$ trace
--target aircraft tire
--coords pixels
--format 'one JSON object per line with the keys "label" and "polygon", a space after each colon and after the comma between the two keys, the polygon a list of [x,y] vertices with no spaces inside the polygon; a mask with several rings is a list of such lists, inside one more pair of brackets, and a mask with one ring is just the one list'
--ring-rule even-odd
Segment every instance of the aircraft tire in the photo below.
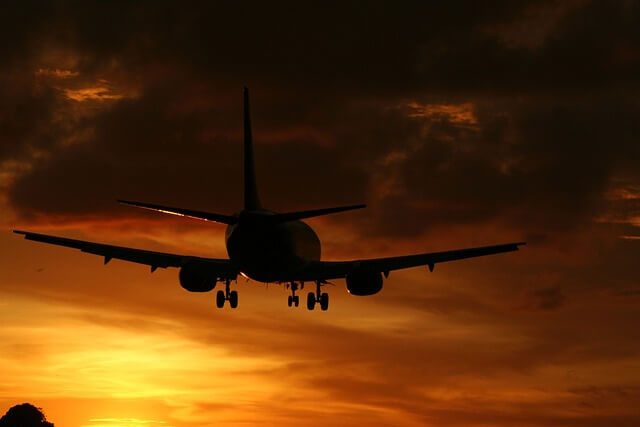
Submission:
{"label": "aircraft tire", "polygon": [[225,298],[225,293],[221,290],[220,289],[217,293],[216,300],[216,304],[218,308],[222,308],[224,306]]}
{"label": "aircraft tire", "polygon": [[299,296],[295,296],[293,300],[293,302],[296,308],[297,307],[299,306]]}
{"label": "aircraft tire", "polygon": [[229,298],[230,307],[234,309],[238,306],[238,294],[235,290],[230,293]]}
{"label": "aircraft tire", "polygon": [[292,300],[292,296],[288,296],[288,298],[287,303],[289,307],[291,307],[293,302]]}
{"label": "aircraft tire", "polygon": [[322,311],[326,311],[328,309],[329,303],[329,297],[328,293],[322,293],[320,299],[320,306]]}
{"label": "aircraft tire", "polygon": [[307,306],[308,310],[314,310],[316,301],[315,296],[313,292],[309,292],[308,294],[307,301]]}

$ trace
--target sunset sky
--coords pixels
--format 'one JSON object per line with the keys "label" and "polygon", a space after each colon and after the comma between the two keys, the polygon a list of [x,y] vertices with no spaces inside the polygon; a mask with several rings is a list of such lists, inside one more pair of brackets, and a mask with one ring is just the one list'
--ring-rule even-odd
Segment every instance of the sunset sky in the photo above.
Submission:
{"label": "sunset sky", "polygon": [[[56,427],[193,427],[218,425],[543,426],[640,426],[640,1],[426,2],[343,2],[334,6],[303,2],[56,2],[10,2],[0,6],[0,340],[0,416],[12,406],[27,401],[41,408]],[[437,265],[432,274],[425,267],[392,273],[379,294],[367,298],[348,295],[343,280],[328,288],[332,304],[327,312],[287,308],[285,289],[239,279],[239,309],[215,309],[215,293],[193,294],[179,287],[177,269],[159,270],[115,260],[104,267],[102,258],[70,249],[29,242],[10,232],[14,228],[132,247],[208,257],[225,257],[224,226],[134,209],[114,202],[127,199],[229,214],[241,210],[241,89],[251,88],[256,165],[262,202],[270,209],[284,211],[367,203],[368,209],[308,220],[322,241],[324,261],[398,255],[527,240],[519,252]]]}

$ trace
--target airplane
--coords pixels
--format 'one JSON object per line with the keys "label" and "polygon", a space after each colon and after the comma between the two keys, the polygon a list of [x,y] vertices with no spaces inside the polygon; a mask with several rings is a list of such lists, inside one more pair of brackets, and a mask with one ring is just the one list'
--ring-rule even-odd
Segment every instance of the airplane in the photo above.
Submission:
{"label": "airplane", "polygon": [[240,275],[258,282],[284,284],[291,292],[287,302],[289,307],[298,307],[300,299],[296,293],[308,282],[315,284],[315,291],[307,293],[307,309],[313,311],[317,303],[324,312],[329,308],[329,295],[321,290],[330,280],[345,279],[347,291],[352,295],[365,296],[380,292],[391,271],[427,265],[431,272],[438,263],[514,251],[527,242],[519,242],[403,256],[345,261],[321,261],[321,241],[312,228],[301,220],[314,217],[364,208],[364,204],[291,212],[279,213],[265,209],[260,202],[255,171],[248,88],[243,89],[243,155],[244,207],[240,212],[228,215],[126,200],[117,200],[122,204],[154,211],[207,221],[226,224],[225,241],[229,259],[207,258],[150,251],[91,242],[18,230],[12,230],[29,240],[78,249],[84,252],[104,257],[104,265],[114,258],[150,266],[152,274],[157,268],[179,267],[179,284],[189,292],[211,292],[219,282],[226,287],[216,293],[216,306],[221,309],[227,301],[232,309],[238,307],[238,293],[229,287]]}

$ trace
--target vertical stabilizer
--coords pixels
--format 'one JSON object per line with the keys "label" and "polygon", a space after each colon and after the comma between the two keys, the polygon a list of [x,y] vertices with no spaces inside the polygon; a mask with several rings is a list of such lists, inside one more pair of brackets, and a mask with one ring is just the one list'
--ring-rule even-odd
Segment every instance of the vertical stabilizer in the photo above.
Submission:
{"label": "vertical stabilizer", "polygon": [[243,146],[244,168],[244,210],[253,210],[260,209],[261,205],[259,200],[256,182],[251,128],[249,102],[249,97],[248,88],[243,87],[243,113],[244,125],[243,130],[244,142]]}

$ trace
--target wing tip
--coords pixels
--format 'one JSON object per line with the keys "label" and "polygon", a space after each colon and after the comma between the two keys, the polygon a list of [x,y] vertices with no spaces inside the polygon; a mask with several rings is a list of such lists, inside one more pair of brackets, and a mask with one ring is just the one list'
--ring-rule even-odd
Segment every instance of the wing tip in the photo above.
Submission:
{"label": "wing tip", "polygon": [[15,229],[11,231],[16,234],[24,235],[26,236],[29,232]]}
{"label": "wing tip", "polygon": [[517,242],[512,244],[515,251],[519,250],[520,246],[523,246],[527,244],[527,242]]}

